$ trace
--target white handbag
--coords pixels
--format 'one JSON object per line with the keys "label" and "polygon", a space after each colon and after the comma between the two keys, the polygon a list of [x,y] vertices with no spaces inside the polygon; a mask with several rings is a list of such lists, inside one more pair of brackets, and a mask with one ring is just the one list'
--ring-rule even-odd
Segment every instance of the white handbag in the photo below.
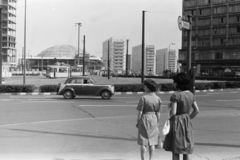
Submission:
{"label": "white handbag", "polygon": [[166,121],[163,127],[162,131],[163,135],[167,135],[170,131],[170,120],[169,119],[167,120]]}
{"label": "white handbag", "polygon": [[170,119],[169,121],[170,117],[170,112],[171,108],[169,106],[168,117],[168,118],[165,123],[162,130],[162,134],[166,136],[170,131]]}

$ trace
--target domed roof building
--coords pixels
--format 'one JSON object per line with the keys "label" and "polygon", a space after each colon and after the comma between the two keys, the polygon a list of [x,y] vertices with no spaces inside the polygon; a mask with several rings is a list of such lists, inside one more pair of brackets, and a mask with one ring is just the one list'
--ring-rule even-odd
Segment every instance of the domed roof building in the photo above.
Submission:
{"label": "domed roof building", "polygon": [[[78,48],[71,45],[57,45],[48,48],[39,53],[36,57],[28,56],[27,59],[27,68],[36,69],[40,71],[45,70],[47,70],[47,66],[52,65],[60,65],[58,64],[65,65],[74,66],[83,65],[83,52],[81,49],[79,50],[80,54],[78,58],[77,54],[78,55]],[[104,65],[102,59],[92,56],[87,52],[85,52],[85,64],[87,67],[87,69],[91,71],[96,70],[101,70],[101,69]],[[22,57],[18,60],[19,62],[19,66],[21,66],[23,61],[23,57]]]}
{"label": "domed roof building", "polygon": [[[48,48],[44,50],[39,54],[36,56],[41,57],[50,57],[61,58],[65,57],[72,58],[76,58],[74,57],[78,54],[78,50],[77,47],[75,47],[71,45],[55,45],[57,46],[53,46]],[[83,52],[80,48],[79,53],[80,51],[80,58]]]}

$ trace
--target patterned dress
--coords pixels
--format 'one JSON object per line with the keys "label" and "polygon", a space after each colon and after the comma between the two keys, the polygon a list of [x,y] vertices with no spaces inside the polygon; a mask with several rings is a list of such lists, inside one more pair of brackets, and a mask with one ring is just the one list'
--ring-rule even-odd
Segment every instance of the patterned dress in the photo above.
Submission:
{"label": "patterned dress", "polygon": [[190,154],[193,152],[194,144],[194,135],[192,123],[189,115],[190,115],[191,110],[192,106],[195,101],[195,97],[191,92],[187,91],[180,91],[182,92],[177,92],[172,95],[170,99],[171,102],[176,102],[177,104],[177,111],[176,115],[171,117],[170,122],[170,134],[166,135],[163,147],[166,151],[171,151],[172,153],[179,154]]}
{"label": "patterned dress", "polygon": [[148,93],[148,94],[141,97],[138,104],[137,109],[138,111],[142,111],[143,112],[142,116],[139,121],[138,130],[138,144],[141,145],[150,146],[159,144],[158,143],[158,133],[157,118],[156,113],[159,112],[160,112],[160,107],[162,102],[160,98],[154,93]]}

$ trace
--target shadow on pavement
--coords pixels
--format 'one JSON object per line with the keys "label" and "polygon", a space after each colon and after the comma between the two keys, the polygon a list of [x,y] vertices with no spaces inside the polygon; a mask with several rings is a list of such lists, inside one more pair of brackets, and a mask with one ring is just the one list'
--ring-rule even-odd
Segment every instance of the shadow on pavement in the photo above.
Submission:
{"label": "shadow on pavement", "polygon": [[195,143],[195,145],[206,146],[211,146],[224,147],[229,147],[236,148],[240,148],[240,145],[224,144],[210,143],[197,143],[199,142]]}
{"label": "shadow on pavement", "polygon": [[100,135],[90,135],[78,133],[64,133],[60,132],[46,131],[33,130],[21,129],[8,129],[11,130],[15,131],[28,132],[36,133],[51,134],[63,135],[70,136],[85,137],[91,138],[95,138],[108,139],[118,140],[133,141],[137,141],[137,138],[135,137],[129,138],[117,137]]}
{"label": "shadow on pavement", "polygon": [[[136,137],[128,138],[119,137],[99,135],[90,135],[78,133],[65,133],[61,132],[45,131],[35,130],[19,129],[9,129],[9,130],[25,132],[39,133],[46,134],[54,134],[61,135],[72,136],[83,137],[92,138],[109,139],[117,140],[132,141],[137,141],[137,139]],[[240,145],[225,144],[211,143],[202,143],[196,142],[195,145],[204,146],[212,146],[223,147],[240,148]]]}

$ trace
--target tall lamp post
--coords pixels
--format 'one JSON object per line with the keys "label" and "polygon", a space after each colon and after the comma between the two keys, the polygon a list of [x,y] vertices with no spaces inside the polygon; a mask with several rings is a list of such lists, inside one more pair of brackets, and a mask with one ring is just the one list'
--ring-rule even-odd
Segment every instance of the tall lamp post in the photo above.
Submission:
{"label": "tall lamp post", "polygon": [[79,54],[80,42],[79,44],[80,38],[80,31],[81,23],[75,23],[75,26],[78,25],[78,53],[77,62],[79,66],[79,60],[80,52]]}
{"label": "tall lamp post", "polygon": [[142,68],[141,73],[141,83],[145,82],[144,81],[144,60],[145,56],[144,52],[145,48],[145,12],[147,11],[142,11],[142,65],[140,66],[142,66],[141,70]]}
{"label": "tall lamp post", "polygon": [[2,84],[2,8],[0,5],[0,84]]}
{"label": "tall lamp post", "polygon": [[27,4],[26,0],[25,1],[25,11],[24,26],[24,67],[23,71],[24,69],[23,81],[23,85],[25,85],[26,81],[26,2]]}

